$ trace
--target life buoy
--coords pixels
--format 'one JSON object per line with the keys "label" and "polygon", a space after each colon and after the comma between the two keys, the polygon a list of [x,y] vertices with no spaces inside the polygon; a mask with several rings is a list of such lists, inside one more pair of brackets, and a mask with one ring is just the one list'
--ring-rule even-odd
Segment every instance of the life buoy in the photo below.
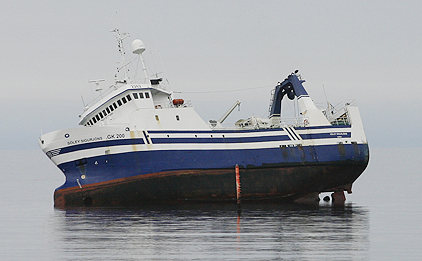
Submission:
{"label": "life buoy", "polygon": [[306,126],[309,125],[309,122],[306,118],[304,121],[304,125]]}

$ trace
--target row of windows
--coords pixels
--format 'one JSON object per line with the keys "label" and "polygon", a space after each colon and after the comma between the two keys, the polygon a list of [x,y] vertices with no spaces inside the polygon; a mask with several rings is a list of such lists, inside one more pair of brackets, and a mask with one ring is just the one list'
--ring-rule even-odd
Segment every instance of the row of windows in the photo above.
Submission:
{"label": "row of windows", "polygon": [[[107,107],[101,112],[100,112],[88,121],[85,125],[85,126],[89,126],[94,124],[102,119],[119,107],[128,102],[132,100],[132,96],[129,94],[114,102]],[[134,99],[139,99],[150,98],[150,94],[147,92],[143,93],[142,92],[138,93],[132,93]]]}

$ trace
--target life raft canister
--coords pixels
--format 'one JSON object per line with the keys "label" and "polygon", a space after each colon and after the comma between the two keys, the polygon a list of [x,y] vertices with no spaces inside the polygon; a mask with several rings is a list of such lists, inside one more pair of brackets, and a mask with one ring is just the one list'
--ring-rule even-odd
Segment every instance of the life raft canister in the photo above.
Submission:
{"label": "life raft canister", "polygon": [[184,104],[184,100],[182,99],[173,99],[173,105],[178,106],[183,105]]}

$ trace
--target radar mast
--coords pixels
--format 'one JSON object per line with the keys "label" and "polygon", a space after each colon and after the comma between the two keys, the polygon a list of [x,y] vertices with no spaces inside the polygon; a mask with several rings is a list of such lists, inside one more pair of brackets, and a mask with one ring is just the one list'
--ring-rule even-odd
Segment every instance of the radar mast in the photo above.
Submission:
{"label": "radar mast", "polygon": [[138,54],[142,63],[143,70],[146,82],[149,82],[150,80],[148,76],[147,70],[145,64],[142,54],[145,50],[146,49],[144,44],[141,40],[137,39],[132,42],[132,51],[134,54]]}
{"label": "radar mast", "polygon": [[115,37],[118,43],[118,48],[123,64],[123,65],[117,68],[117,73],[119,73],[123,68],[124,75],[124,79],[122,80],[118,80],[118,77],[116,73],[115,78],[116,83],[121,83],[125,84],[127,83],[129,78],[128,75],[128,70],[127,65],[131,63],[130,62],[126,62],[124,49],[123,40],[130,36],[129,33],[122,33],[121,35],[119,28],[117,28],[111,31],[115,33]]}

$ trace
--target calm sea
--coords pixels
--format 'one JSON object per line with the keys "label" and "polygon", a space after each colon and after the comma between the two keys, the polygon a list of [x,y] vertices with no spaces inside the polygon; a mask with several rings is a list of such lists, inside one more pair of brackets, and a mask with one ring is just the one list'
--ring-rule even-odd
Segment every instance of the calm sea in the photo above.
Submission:
{"label": "calm sea", "polygon": [[39,151],[0,151],[1,164],[0,169],[0,260],[401,260],[422,260],[422,174],[421,149],[371,149],[371,158],[369,167],[355,183],[352,194],[347,196],[346,206],[338,208],[322,202],[316,206],[267,204],[244,205],[241,216],[237,216],[236,205],[205,205],[159,206],[131,209],[84,209],[62,210],[54,209],[52,197],[54,189],[63,183],[64,179],[59,170]]}

